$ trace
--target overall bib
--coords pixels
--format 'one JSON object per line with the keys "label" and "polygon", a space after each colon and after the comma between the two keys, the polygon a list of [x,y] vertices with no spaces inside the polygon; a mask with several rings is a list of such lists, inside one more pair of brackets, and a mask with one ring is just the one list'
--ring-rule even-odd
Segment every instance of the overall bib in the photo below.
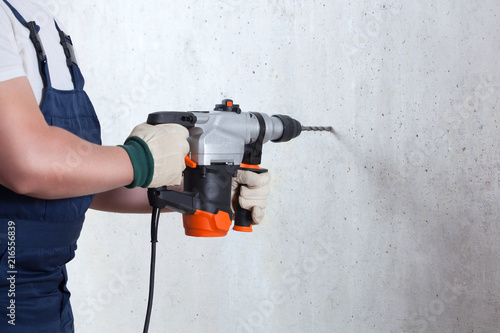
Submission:
{"label": "overall bib", "polygon": [[[0,185],[0,332],[33,333],[63,333],[74,332],[72,311],[69,301],[70,293],[66,287],[67,275],[65,264],[71,260],[77,247],[76,242],[80,234],[84,219],[84,215],[93,200],[93,195],[59,200],[43,200],[17,194]],[[76,63],[70,38],[55,25],[61,40],[61,46],[64,50],[74,86],[74,90],[57,90],[52,87],[47,60],[40,40],[37,34],[40,28],[33,22],[26,22],[16,9],[4,0],[16,17],[30,32],[30,38],[37,52],[40,73],[44,83],[43,97],[40,108],[48,124],[68,130],[83,139],[96,144],[101,144],[100,126],[91,102],[83,89],[84,79]],[[80,156],[68,156],[68,161],[53,165],[61,172],[71,172],[72,163],[81,163],[84,159],[84,145]]]}

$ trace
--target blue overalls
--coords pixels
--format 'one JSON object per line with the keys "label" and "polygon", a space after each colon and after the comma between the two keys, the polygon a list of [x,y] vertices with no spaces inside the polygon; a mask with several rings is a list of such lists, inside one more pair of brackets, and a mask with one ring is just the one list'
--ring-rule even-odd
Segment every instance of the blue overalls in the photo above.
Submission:
{"label": "blue overalls", "polygon": [[[93,200],[93,195],[59,200],[43,200],[17,194],[0,185],[0,332],[33,333],[61,333],[74,332],[73,317],[69,301],[70,293],[66,287],[67,275],[65,264],[73,258],[84,219],[84,215]],[[101,143],[99,123],[91,102],[83,89],[84,79],[75,60],[70,38],[55,25],[59,33],[74,86],[74,90],[64,91],[52,88],[46,57],[38,35],[39,27],[33,22],[28,22],[5,0],[16,17],[30,32],[30,37],[37,52],[40,73],[44,83],[43,97],[40,108],[48,124],[63,128],[86,140],[97,144]],[[70,172],[71,164],[66,165],[61,166],[61,172]]]}

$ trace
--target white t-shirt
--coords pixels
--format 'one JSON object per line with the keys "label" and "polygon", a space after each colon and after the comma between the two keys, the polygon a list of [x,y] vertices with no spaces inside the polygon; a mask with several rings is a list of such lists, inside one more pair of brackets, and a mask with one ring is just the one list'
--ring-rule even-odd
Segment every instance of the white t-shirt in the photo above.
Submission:
{"label": "white t-shirt", "polygon": [[[27,76],[39,105],[42,97],[43,82],[40,75],[36,53],[33,44],[29,38],[29,30],[21,24],[4,1],[0,0],[0,81],[4,81],[18,77]],[[72,90],[73,86],[70,73],[66,63],[66,59],[54,21],[53,15],[43,1],[37,0],[10,0],[9,2],[24,18],[27,22],[34,21],[40,28],[39,35],[42,41],[47,57],[52,86],[57,89],[64,90]],[[59,28],[63,28],[58,21]]]}

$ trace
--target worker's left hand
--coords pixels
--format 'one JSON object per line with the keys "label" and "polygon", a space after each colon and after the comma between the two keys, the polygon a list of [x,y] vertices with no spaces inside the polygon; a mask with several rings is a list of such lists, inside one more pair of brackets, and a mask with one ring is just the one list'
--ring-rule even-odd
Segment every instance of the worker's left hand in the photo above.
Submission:
{"label": "worker's left hand", "polygon": [[264,219],[264,210],[267,205],[267,199],[270,192],[270,183],[271,177],[268,172],[262,173],[257,173],[245,170],[238,170],[237,177],[233,178],[232,185],[232,205],[233,211],[235,210],[237,199],[241,207],[252,212],[252,216],[253,224],[258,224]]}

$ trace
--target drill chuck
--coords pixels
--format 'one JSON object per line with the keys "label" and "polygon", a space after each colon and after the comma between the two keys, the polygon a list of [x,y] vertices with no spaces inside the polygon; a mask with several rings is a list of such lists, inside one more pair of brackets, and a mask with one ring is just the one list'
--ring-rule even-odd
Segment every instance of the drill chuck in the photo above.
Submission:
{"label": "drill chuck", "polygon": [[283,124],[282,135],[277,139],[272,140],[272,142],[286,142],[300,135],[301,132],[303,127],[302,126],[299,121],[296,120],[286,115],[273,115],[273,117],[279,118]]}

